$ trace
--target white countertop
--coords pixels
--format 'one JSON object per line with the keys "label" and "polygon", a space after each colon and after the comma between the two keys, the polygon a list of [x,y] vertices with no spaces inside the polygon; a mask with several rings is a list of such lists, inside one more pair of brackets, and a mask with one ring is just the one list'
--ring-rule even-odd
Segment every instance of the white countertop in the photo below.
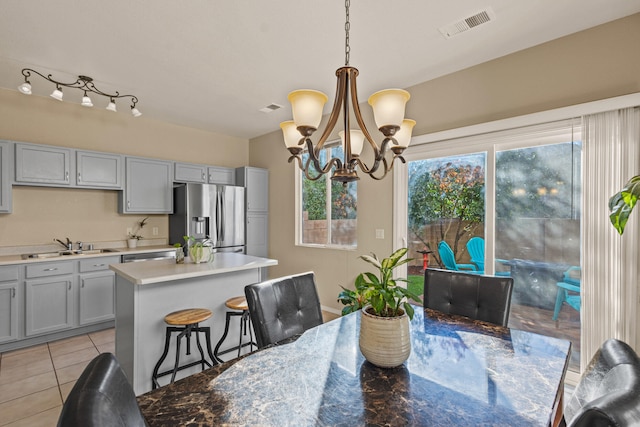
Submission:
{"label": "white countertop", "polygon": [[[88,258],[99,257],[120,256],[128,254],[143,253],[162,252],[175,249],[174,247],[166,245],[162,245],[160,246],[141,246],[132,249],[128,248],[117,248],[114,252],[110,252],[91,254],[81,254],[69,255],[46,258],[33,258],[23,259],[21,254],[0,256],[0,265],[20,264],[24,264],[44,262],[55,262]],[[40,251],[44,253],[49,251]],[[32,253],[36,253],[39,251],[35,251]]]}
{"label": "white countertop", "polygon": [[191,262],[189,258],[185,258],[185,264],[176,264],[175,260],[162,260],[110,265],[110,269],[130,282],[138,285],[142,285],[198,277],[277,265],[277,260],[258,257],[235,253],[221,253],[215,253],[212,263],[204,263],[196,264]]}

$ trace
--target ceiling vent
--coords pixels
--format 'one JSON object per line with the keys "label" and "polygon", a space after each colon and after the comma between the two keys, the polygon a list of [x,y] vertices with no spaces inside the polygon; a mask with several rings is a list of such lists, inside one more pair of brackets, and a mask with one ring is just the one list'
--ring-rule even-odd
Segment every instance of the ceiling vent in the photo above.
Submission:
{"label": "ceiling vent", "polygon": [[267,113],[269,113],[277,110],[283,107],[277,104],[271,104],[259,110],[262,112]]}
{"label": "ceiling vent", "polygon": [[491,8],[486,8],[486,9],[473,15],[444,27],[439,28],[439,30],[443,35],[447,39],[464,32],[477,27],[481,25],[495,20],[495,14]]}

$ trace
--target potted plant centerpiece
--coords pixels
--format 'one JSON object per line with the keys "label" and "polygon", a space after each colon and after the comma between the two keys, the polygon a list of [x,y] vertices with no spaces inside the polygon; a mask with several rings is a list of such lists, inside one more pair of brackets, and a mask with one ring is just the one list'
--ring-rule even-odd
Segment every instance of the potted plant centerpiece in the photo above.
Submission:
{"label": "potted plant centerpiece", "polygon": [[371,363],[379,367],[388,368],[397,367],[406,361],[410,354],[411,350],[409,327],[409,320],[413,318],[414,310],[409,303],[409,298],[419,302],[421,298],[404,287],[399,286],[399,282],[408,282],[403,278],[393,278],[393,270],[397,267],[407,263],[411,260],[402,258],[407,254],[408,248],[402,248],[397,250],[388,257],[381,260],[374,254],[360,256],[360,258],[376,267],[379,275],[369,272],[362,273],[357,276],[355,283],[355,290],[343,289],[338,298],[345,306],[342,312],[345,314],[362,309],[359,345],[363,356]]}
{"label": "potted plant centerpiece", "polygon": [[192,262],[198,264],[204,262],[208,263],[213,261],[214,255],[211,245],[211,242],[208,240],[198,241],[192,236],[183,236],[183,237],[188,248],[189,256]]}

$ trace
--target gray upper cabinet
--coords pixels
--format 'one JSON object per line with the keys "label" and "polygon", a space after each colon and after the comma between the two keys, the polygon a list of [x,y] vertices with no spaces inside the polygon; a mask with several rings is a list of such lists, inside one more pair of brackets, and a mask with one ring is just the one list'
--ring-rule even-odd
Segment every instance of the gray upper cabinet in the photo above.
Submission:
{"label": "gray upper cabinet", "polygon": [[151,214],[172,213],[173,162],[142,158],[126,157],[125,162],[125,190],[120,194],[119,203],[119,209],[121,213],[146,213]]}
{"label": "gray upper cabinet", "polygon": [[11,174],[13,162],[12,150],[13,144],[6,141],[0,141],[0,213],[10,213],[12,209],[12,195]]}
{"label": "gray upper cabinet", "polygon": [[122,189],[122,155],[84,151],[76,151],[76,185],[82,187],[113,189]]}
{"label": "gray upper cabinet", "polygon": [[268,197],[269,181],[268,170],[260,168],[250,167],[242,167],[236,169],[236,184],[246,187],[247,212],[268,212]]}
{"label": "gray upper cabinet", "polygon": [[15,143],[15,184],[27,184],[65,186],[69,186],[71,182],[70,178],[73,171],[71,169],[72,150],[58,147],[31,144]]}
{"label": "gray upper cabinet", "polygon": [[210,184],[235,185],[235,170],[230,168],[209,166],[208,169],[208,181]]}
{"label": "gray upper cabinet", "polygon": [[174,180],[177,182],[206,183],[208,182],[207,171],[207,166],[205,165],[182,163],[175,163],[175,167]]}

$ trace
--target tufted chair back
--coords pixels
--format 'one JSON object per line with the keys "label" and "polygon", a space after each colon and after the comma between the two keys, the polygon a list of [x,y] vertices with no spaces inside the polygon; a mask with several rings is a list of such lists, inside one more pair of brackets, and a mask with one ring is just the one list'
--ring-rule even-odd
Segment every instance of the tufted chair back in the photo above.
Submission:
{"label": "tufted chair back", "polygon": [[259,348],[277,343],[302,333],[308,329],[323,323],[321,309],[313,272],[307,272],[301,274],[283,277],[256,284],[252,284],[245,287],[245,293],[251,318],[256,335],[257,343]]}
{"label": "tufted chair back", "polygon": [[436,269],[426,269],[425,273],[424,288],[424,306],[448,314],[460,315],[506,327],[508,323],[513,282],[511,277],[486,276],[462,272]]}
{"label": "tufted chair back", "polygon": [[142,427],[147,425],[138,405],[137,400],[132,387],[128,381],[115,356],[110,353],[102,353],[93,359],[86,367],[70,392],[63,406],[58,422],[58,427]]}

